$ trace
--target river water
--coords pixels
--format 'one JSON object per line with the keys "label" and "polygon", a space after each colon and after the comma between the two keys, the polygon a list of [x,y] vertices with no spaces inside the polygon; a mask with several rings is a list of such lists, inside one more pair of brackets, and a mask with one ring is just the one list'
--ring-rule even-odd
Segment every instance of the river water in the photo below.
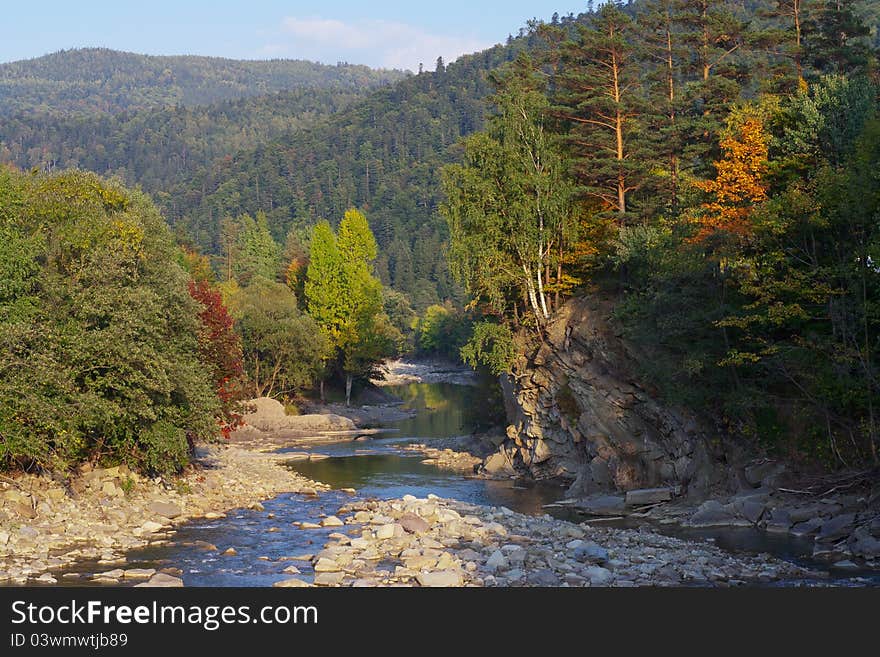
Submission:
{"label": "river water", "polygon": [[[408,494],[421,497],[431,494],[477,504],[507,507],[521,513],[539,515],[547,511],[542,507],[563,497],[566,490],[559,485],[484,480],[422,463],[423,455],[402,449],[408,444],[424,440],[458,436],[484,428],[496,418],[500,403],[490,388],[427,382],[388,389],[403,400],[405,405],[416,412],[412,418],[392,425],[372,440],[353,440],[281,450],[300,455],[308,453],[326,458],[291,461],[289,467],[311,479],[328,484],[335,489],[316,498],[295,494],[283,495],[264,503],[264,511],[234,510],[221,520],[195,520],[179,527],[172,543],[129,552],[127,568],[178,568],[187,586],[230,587],[262,587],[290,577],[284,569],[294,565],[307,577],[312,574],[309,560],[295,560],[319,552],[335,529],[300,530],[293,522],[315,522],[323,515],[335,515],[340,506],[359,498],[396,499]],[[655,530],[691,540],[715,542],[721,548],[736,552],[765,552],[817,568],[809,559],[812,543],[745,529],[687,531],[656,525]],[[880,584],[877,574],[855,573],[830,573],[831,580],[842,585]],[[77,570],[86,573],[108,569],[83,562]],[[577,521],[571,511],[557,510],[554,515]],[[354,495],[340,491],[345,488],[357,489]],[[236,550],[232,556],[221,554],[229,548]],[[64,580],[79,585],[89,582]]]}

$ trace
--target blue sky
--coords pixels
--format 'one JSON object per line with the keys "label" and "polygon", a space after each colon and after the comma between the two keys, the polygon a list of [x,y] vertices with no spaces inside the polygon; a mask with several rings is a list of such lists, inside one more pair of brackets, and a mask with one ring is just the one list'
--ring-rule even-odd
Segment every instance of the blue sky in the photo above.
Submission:
{"label": "blue sky", "polygon": [[0,62],[24,59],[75,47],[98,46],[149,54],[195,54],[247,59],[284,58],[307,59],[335,64],[339,60],[379,67],[416,69],[421,61],[431,70],[438,55],[449,61],[462,54],[479,50],[503,41],[533,17],[549,19],[555,11],[563,15],[585,11],[587,0],[526,1],[522,0],[443,0],[431,2],[408,0],[344,1],[218,0],[115,0],[111,1],[38,0],[6,3],[0,23]]}

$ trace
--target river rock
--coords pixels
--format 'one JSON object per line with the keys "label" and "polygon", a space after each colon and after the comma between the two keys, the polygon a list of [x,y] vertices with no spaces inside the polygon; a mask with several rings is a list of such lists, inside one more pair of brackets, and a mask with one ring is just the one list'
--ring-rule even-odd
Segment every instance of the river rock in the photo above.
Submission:
{"label": "river rock", "polygon": [[157,573],[148,581],[136,585],[136,587],[153,588],[177,588],[184,587],[184,583],[182,579],[163,573]]}
{"label": "river rock", "polygon": [[494,476],[510,476],[515,474],[515,470],[510,461],[504,452],[496,452],[488,457],[483,464],[483,471],[488,474]]}
{"label": "river rock", "polygon": [[315,573],[328,572],[337,572],[341,569],[339,564],[335,560],[327,558],[320,558],[314,566]]}
{"label": "river rock", "polygon": [[607,550],[595,543],[585,543],[573,549],[572,556],[578,561],[584,563],[592,563],[603,564],[607,562],[609,558]]}
{"label": "river rock", "polygon": [[880,556],[880,541],[870,533],[870,527],[866,526],[858,529],[853,533],[849,541],[849,548],[854,554],[866,559],[873,559]]}
{"label": "river rock", "polygon": [[734,515],[733,511],[716,500],[709,500],[701,505],[693,515],[683,523],[686,527],[703,528],[723,526],[736,526],[750,523]]}
{"label": "river rock", "polygon": [[324,527],[341,527],[345,525],[338,517],[334,516],[329,516],[329,517],[322,519],[320,524]]}
{"label": "river rock", "polygon": [[816,540],[826,542],[833,541],[851,533],[855,520],[855,514],[844,514],[832,518],[822,524]]}
{"label": "river rock", "polygon": [[152,521],[146,521],[141,527],[141,531],[144,533],[155,533],[163,529],[163,525],[159,523]]}
{"label": "river rock", "polygon": [[379,540],[385,540],[390,539],[394,537],[396,533],[396,528],[401,526],[391,523],[385,524],[377,528],[376,533],[376,538]]}
{"label": "river rock", "polygon": [[29,504],[22,502],[11,503],[9,508],[20,517],[26,519],[34,519],[38,516],[36,510]]}
{"label": "river rock", "polygon": [[559,578],[553,570],[549,569],[539,569],[539,570],[532,572],[527,575],[527,580],[530,585],[538,587],[555,587],[559,586]]}
{"label": "river rock", "polygon": [[790,514],[788,510],[783,508],[777,508],[772,510],[767,518],[765,527],[766,531],[773,533],[786,533],[791,529],[793,522]]}
{"label": "river rock", "polygon": [[787,509],[794,525],[800,523],[827,515],[833,512],[833,509],[829,509],[827,505],[819,504],[813,504],[809,505],[798,506]]}
{"label": "river rock", "polygon": [[300,579],[295,578],[291,578],[274,583],[272,587],[279,588],[309,588],[310,584]]}
{"label": "river rock", "polygon": [[418,515],[411,513],[406,513],[397,521],[400,525],[407,533],[419,535],[427,532],[430,528],[429,523]]}
{"label": "river rock", "polygon": [[151,579],[156,573],[156,569],[128,569],[123,572],[122,579]]}
{"label": "river rock", "polygon": [[606,586],[613,580],[613,573],[608,569],[598,566],[591,566],[583,571],[584,576],[590,580],[591,585],[599,587]]}
{"label": "river rock", "polygon": [[740,516],[747,520],[753,525],[757,525],[764,513],[766,508],[765,504],[753,498],[745,498],[732,503]]}
{"label": "river rock", "polygon": [[182,513],[182,509],[176,505],[171,503],[159,501],[153,501],[146,506],[147,510],[158,515],[171,519],[179,517]]}
{"label": "river rock", "polygon": [[634,506],[654,504],[669,501],[673,498],[673,489],[669,488],[656,488],[652,489],[644,489],[628,491],[625,498],[625,504],[628,506]]}
{"label": "river rock", "polygon": [[288,416],[283,405],[275,399],[261,398],[247,402],[249,412],[242,417],[247,425],[264,432],[294,432],[313,435],[326,432],[341,432],[356,431],[356,426],[352,420],[338,415],[310,415]]}
{"label": "river rock", "polygon": [[823,524],[823,520],[820,518],[814,518],[809,520],[795,524],[790,531],[791,534],[797,537],[803,537],[812,535],[817,533]]}
{"label": "river rock", "polygon": [[586,499],[580,502],[578,506],[588,513],[605,516],[616,516],[625,512],[626,506],[626,501],[624,496],[610,495],[604,495]]}
{"label": "river rock", "polygon": [[459,587],[462,583],[462,577],[460,572],[452,570],[442,570],[438,571],[417,574],[416,579],[420,586],[424,587],[439,588]]}
{"label": "river rock", "polygon": [[314,579],[314,584],[317,586],[337,586],[341,584],[345,575],[343,572],[318,572]]}
{"label": "river rock", "polygon": [[508,561],[501,550],[495,550],[486,562],[486,566],[493,571],[505,568],[509,565]]}

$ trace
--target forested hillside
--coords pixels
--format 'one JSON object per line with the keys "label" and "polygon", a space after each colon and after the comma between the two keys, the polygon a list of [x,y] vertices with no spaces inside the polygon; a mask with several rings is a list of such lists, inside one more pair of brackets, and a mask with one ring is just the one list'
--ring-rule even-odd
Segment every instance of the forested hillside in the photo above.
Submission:
{"label": "forested hillside", "polygon": [[196,107],[181,106],[85,116],[55,116],[26,112],[0,119],[0,162],[13,163],[24,169],[51,170],[76,167],[108,175],[118,175],[133,184],[139,184],[172,211],[181,203],[171,194],[171,190],[186,191],[194,174],[218,161],[308,126],[366,96],[370,90],[298,89],[274,94]]}
{"label": "forested hillside", "polygon": [[[751,439],[776,453],[811,457],[839,466],[880,462],[878,355],[880,348],[878,257],[880,83],[871,26],[863,21],[878,4],[792,1],[750,3],[701,0],[647,0],[625,7],[606,2],[578,32],[543,24],[534,31],[548,46],[520,58],[500,76],[488,128],[465,140],[463,163],[444,168],[446,202],[441,209],[450,229],[450,266],[484,316],[462,354],[473,362],[529,378],[528,354],[544,343],[544,332],[566,297],[604,295],[615,300],[615,316],[626,337],[641,350],[640,374],[662,398],[702,411],[719,434]],[[590,413],[565,386],[553,393],[571,425]],[[575,443],[595,427],[588,422],[571,432]],[[590,449],[603,450],[601,436]]]}
{"label": "forested hillside", "polygon": [[[130,89],[123,94],[133,107],[167,103],[166,92],[184,104],[212,99],[211,81],[229,78],[242,95],[277,88],[285,66],[304,71],[299,80],[323,80],[321,92],[294,91],[200,108],[177,108],[124,112],[115,117],[52,118],[32,111],[0,122],[0,160],[26,168],[83,167],[104,174],[121,174],[127,182],[140,184],[159,201],[172,223],[219,262],[223,258],[222,219],[265,211],[275,240],[283,241],[291,228],[302,237],[319,218],[339,218],[348,206],[364,208],[379,241],[378,273],[384,282],[407,294],[417,309],[458,296],[443,255],[447,229],[436,213],[441,200],[438,167],[461,158],[458,140],[483,127],[491,86],[487,74],[525,50],[536,52],[555,47],[534,24],[506,44],[460,60],[435,72],[409,77],[359,100],[356,94],[394,76],[390,73],[370,73],[357,67],[316,67],[299,62],[238,63],[204,58],[148,58],[118,54],[123,72],[111,79],[148,79],[144,97]],[[729,103],[740,93],[751,95],[778,85],[780,65],[791,58],[779,52],[777,37],[788,21],[790,2],[769,0],[704,3],[707,7],[728,6],[735,22],[714,27],[725,40],[712,48],[709,75],[715,97],[708,102]],[[90,58],[105,62],[108,51],[75,51],[6,66],[22,80],[65,78],[57,89],[80,86]],[[590,14],[548,20],[571,37],[577,24],[590,24]],[[879,3],[872,0],[857,4],[875,38]],[[158,83],[167,64],[188,62],[168,88]],[[75,92],[113,109],[123,106],[86,87]],[[629,2],[622,8],[632,16],[641,11],[644,2]],[[45,102],[42,96],[35,98],[16,93],[17,103]],[[709,110],[705,117],[717,127],[722,115]],[[678,47],[697,48],[698,44],[683,41]],[[698,155],[700,135],[689,155]],[[62,54],[82,64],[65,64]],[[73,75],[62,75],[65,66],[72,66]]]}
{"label": "forested hillside", "polygon": [[354,90],[377,86],[401,79],[406,74],[400,71],[376,71],[364,66],[346,65],[331,66],[296,60],[242,61],[196,56],[150,56],[98,48],[88,48],[59,52],[29,60],[0,64],[0,116],[9,116],[24,112],[55,115],[93,115],[180,105],[195,106],[301,88],[320,89]]}
{"label": "forested hillside", "polygon": [[340,217],[347,207],[357,206],[366,211],[382,252],[376,266],[383,280],[409,295],[418,308],[455,296],[443,253],[444,229],[435,212],[440,200],[439,168],[460,157],[459,139],[482,127],[486,109],[484,100],[491,88],[486,73],[514,57],[525,46],[522,39],[507,47],[499,47],[465,58],[436,72],[419,75],[382,90],[308,130],[293,132],[277,141],[214,163],[175,195],[180,204],[170,209],[172,221],[183,223],[199,245],[216,254],[222,251],[219,228],[221,219],[243,211],[265,211],[275,237],[280,239],[293,227],[301,233],[321,218]]}

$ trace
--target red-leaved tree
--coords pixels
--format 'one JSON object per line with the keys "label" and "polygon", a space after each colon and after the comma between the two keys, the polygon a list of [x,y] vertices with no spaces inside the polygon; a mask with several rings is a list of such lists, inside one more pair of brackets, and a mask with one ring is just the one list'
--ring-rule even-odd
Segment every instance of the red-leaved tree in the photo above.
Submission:
{"label": "red-leaved tree", "polygon": [[217,394],[222,404],[221,433],[227,439],[233,430],[241,424],[241,415],[236,412],[236,402],[242,398],[243,388],[242,382],[243,374],[242,348],[240,337],[234,330],[234,321],[224,304],[220,293],[213,289],[207,281],[190,281],[189,288],[190,295],[203,306],[199,314],[200,326],[198,338],[200,355],[204,363],[211,367]]}

